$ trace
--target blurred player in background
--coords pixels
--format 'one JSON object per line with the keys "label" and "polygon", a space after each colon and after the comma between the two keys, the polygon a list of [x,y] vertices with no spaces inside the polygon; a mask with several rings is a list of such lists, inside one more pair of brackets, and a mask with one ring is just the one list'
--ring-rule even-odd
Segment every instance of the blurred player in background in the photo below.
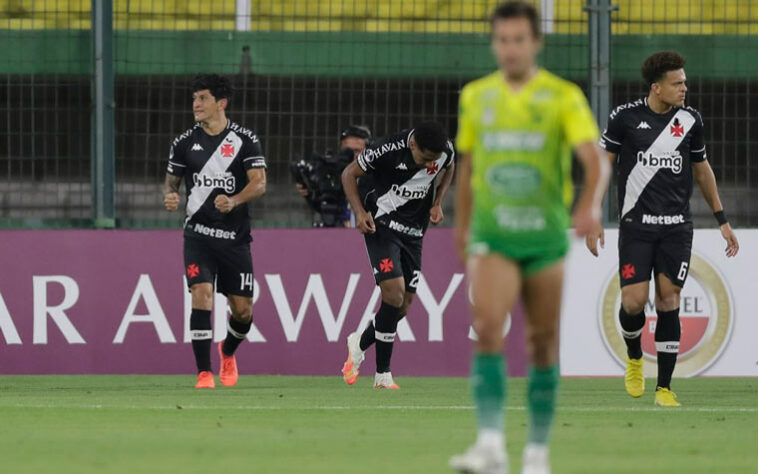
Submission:
{"label": "blurred player in background", "polygon": [[[645,386],[642,358],[641,336],[645,322],[645,306],[648,301],[651,272],[655,280],[655,305],[658,318],[655,328],[658,374],[655,396],[655,405],[667,407],[681,406],[670,386],[680,344],[681,329],[679,316],[680,294],[689,271],[693,232],[689,202],[693,187],[693,176],[719,224],[722,235],[727,242],[726,256],[735,256],[739,248],[738,241],[724,214],[713,172],[706,158],[702,116],[694,109],[684,105],[687,90],[684,58],[672,50],[652,54],[642,65],[642,75],[649,90],[648,96],[618,107],[612,112],[600,142],[612,162],[618,162],[619,250],[619,274],[622,296],[619,318],[628,354],[625,381],[626,392],[633,397],[643,396]],[[587,236],[586,244],[593,255],[598,256],[597,244],[604,245],[604,231],[600,226]]]}
{"label": "blurred player in background", "polygon": [[[422,240],[429,223],[440,224],[443,219],[442,203],[452,181],[455,165],[455,156],[452,144],[442,126],[435,122],[423,122],[416,127],[380,139],[373,143],[346,168],[342,177],[345,194],[356,215],[356,226],[365,236],[366,247],[376,282],[381,290],[381,306],[373,321],[362,333],[354,332],[347,337],[348,355],[342,371],[345,382],[352,386],[357,379],[365,351],[376,343],[376,373],[374,381],[374,388],[398,389],[390,370],[390,361],[398,323],[406,314],[415,294],[421,271]],[[364,193],[359,193],[357,181],[367,179],[373,188]]]}
{"label": "blurred player in background", "polygon": [[602,196],[608,183],[608,163],[596,143],[600,133],[582,91],[575,85],[537,67],[535,59],[541,47],[540,21],[535,7],[523,2],[507,2],[497,7],[492,17],[492,48],[500,70],[466,85],[461,93],[457,148],[461,156],[456,194],[456,242],[461,258],[467,258],[467,270],[471,286],[473,325],[478,337],[472,364],[471,380],[478,424],[478,439],[468,451],[449,460],[452,468],[465,473],[507,473],[508,467],[504,430],[505,368],[502,337],[505,320],[520,296],[525,306],[529,366],[528,393],[529,433],[523,456],[523,474],[544,474],[549,472],[548,444],[559,379],[558,357],[559,323],[564,268],[563,261],[569,247],[567,230],[571,221],[568,210],[572,203],[571,158],[573,149],[584,169],[584,191],[579,198],[572,218],[577,235],[584,236],[599,224]]}
{"label": "blurred player in background", "polygon": [[211,317],[214,290],[227,296],[231,314],[226,338],[218,347],[221,360],[220,379],[223,386],[234,386],[238,381],[238,372],[234,352],[249,331],[252,323],[253,269],[250,247],[250,221],[248,203],[264,194],[266,187],[266,166],[259,139],[253,132],[228,119],[225,113],[232,91],[229,79],[216,75],[196,76],[192,84],[193,111],[196,124],[172,141],[165,181],[164,203],[167,210],[174,211],[179,207],[179,186],[184,176],[187,195],[184,228],[184,259],[187,283],[192,295],[192,310],[190,318],[190,332],[198,373],[196,388],[215,388],[215,383],[210,361],[212,336]]}

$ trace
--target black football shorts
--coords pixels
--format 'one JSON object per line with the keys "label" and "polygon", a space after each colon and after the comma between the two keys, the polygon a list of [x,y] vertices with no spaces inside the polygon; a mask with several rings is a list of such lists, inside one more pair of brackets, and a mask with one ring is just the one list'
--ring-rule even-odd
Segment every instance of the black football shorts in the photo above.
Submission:
{"label": "black football shorts", "polygon": [[376,224],[376,232],[372,234],[364,234],[366,247],[372,269],[377,285],[381,282],[390,279],[400,277],[404,278],[406,292],[415,293],[420,275],[421,269],[422,245],[422,237],[406,237],[380,224]]}
{"label": "black football shorts", "polygon": [[621,286],[650,280],[652,274],[665,274],[676,286],[683,287],[689,271],[693,234],[693,227],[691,222],[654,231],[646,231],[620,226],[619,233],[619,277]]}
{"label": "black football shorts", "polygon": [[215,283],[216,291],[227,296],[232,295],[252,297],[253,293],[253,266],[249,243],[221,243],[199,238],[184,237],[184,253],[185,275],[189,289],[196,283]]}

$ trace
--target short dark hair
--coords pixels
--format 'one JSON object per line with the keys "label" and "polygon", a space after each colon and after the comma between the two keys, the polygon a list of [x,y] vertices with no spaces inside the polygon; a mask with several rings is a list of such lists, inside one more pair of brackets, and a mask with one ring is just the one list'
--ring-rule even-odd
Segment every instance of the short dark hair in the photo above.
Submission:
{"label": "short dark hair", "polygon": [[370,140],[372,136],[370,129],[364,125],[359,125],[349,124],[340,134],[340,140],[350,137],[360,138],[366,140]]}
{"label": "short dark hair", "polygon": [[419,124],[414,128],[413,135],[416,143],[421,150],[430,151],[436,153],[441,153],[447,148],[448,137],[444,128],[440,123],[432,121],[427,121]]}
{"label": "short dark hair", "polygon": [[491,18],[491,24],[494,25],[497,20],[502,20],[516,18],[526,18],[530,24],[535,38],[539,38],[542,36],[539,13],[533,5],[523,1],[508,1],[497,6],[493,12]]}
{"label": "short dark hair", "polygon": [[211,95],[218,101],[222,99],[229,99],[232,97],[233,93],[231,82],[227,77],[216,74],[201,74],[194,77],[191,84],[192,92],[208,89],[210,91]]}
{"label": "short dark hair", "polygon": [[649,88],[654,83],[659,81],[668,72],[684,68],[686,60],[677,51],[662,51],[655,53],[647,58],[643,63],[641,73],[646,84]]}

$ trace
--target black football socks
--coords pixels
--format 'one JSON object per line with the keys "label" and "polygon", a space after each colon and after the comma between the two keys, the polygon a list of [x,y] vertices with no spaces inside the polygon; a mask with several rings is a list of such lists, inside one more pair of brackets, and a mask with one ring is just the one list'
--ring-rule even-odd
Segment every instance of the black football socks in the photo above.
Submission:
{"label": "black football socks", "polygon": [[680,345],[681,329],[679,315],[679,308],[671,311],[657,311],[658,317],[655,333],[655,342],[657,354],[658,370],[658,374],[657,387],[670,389],[671,378],[674,370]]}
{"label": "black football socks", "polygon": [[377,369],[377,373],[384,373],[390,371],[390,363],[395,336],[398,323],[398,317],[402,308],[391,306],[383,301],[375,319],[376,362]]}
{"label": "black football socks", "polygon": [[204,371],[211,371],[210,353],[212,340],[211,317],[211,311],[207,310],[192,309],[190,319],[190,333],[193,351],[194,352],[198,373]]}
{"label": "black football socks", "polygon": [[641,336],[645,321],[645,316],[644,311],[637,314],[631,315],[626,312],[622,306],[619,311],[619,319],[622,330],[622,335],[627,347],[627,353],[629,358],[634,359],[639,359],[642,357],[641,340]]}
{"label": "black football socks", "polygon": [[222,351],[225,355],[229,356],[233,355],[239,345],[246,337],[252,325],[252,318],[246,322],[239,321],[232,316],[228,321],[227,330],[227,334],[222,346]]}

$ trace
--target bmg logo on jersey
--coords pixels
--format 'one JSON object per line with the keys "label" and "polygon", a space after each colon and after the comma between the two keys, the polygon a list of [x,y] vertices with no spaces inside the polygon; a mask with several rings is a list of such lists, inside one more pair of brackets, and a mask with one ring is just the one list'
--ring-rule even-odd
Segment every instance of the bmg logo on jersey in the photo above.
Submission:
{"label": "bmg logo on jersey", "polygon": [[638,152],[637,156],[637,160],[642,166],[659,169],[670,169],[673,173],[678,174],[682,171],[683,158],[678,150],[671,152],[666,152],[662,155],[657,155],[650,152]]}
{"label": "bmg logo on jersey", "polygon": [[234,176],[229,172],[225,172],[225,173],[212,176],[197,173],[193,174],[193,182],[195,187],[202,188],[212,188],[210,189],[220,188],[229,193],[234,193],[236,189],[236,181]]}
{"label": "bmg logo on jersey", "polygon": [[400,197],[407,199],[423,199],[427,195],[429,190],[431,187],[431,183],[430,183],[420,188],[414,188],[407,186],[400,186],[394,183],[391,187],[391,191],[398,195]]}

